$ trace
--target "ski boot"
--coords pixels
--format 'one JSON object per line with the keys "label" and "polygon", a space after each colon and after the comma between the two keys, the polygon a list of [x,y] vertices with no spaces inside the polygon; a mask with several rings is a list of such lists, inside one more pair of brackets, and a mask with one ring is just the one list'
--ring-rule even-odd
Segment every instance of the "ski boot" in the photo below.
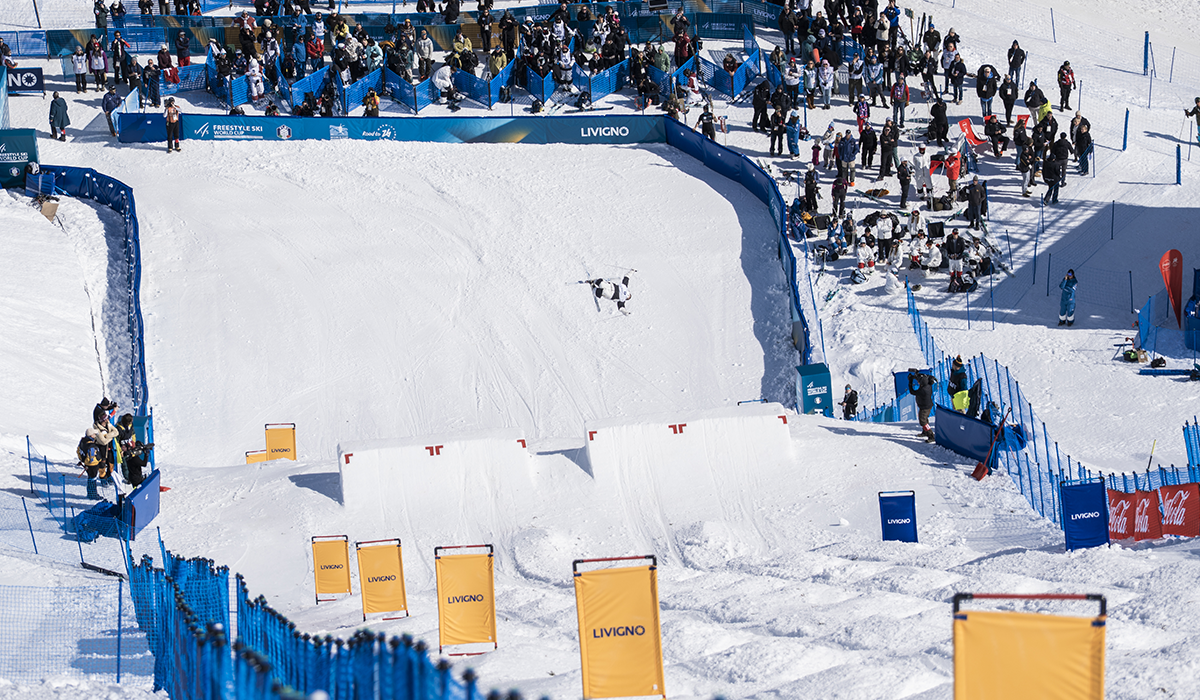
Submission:
{"label": "ski boot", "polygon": [[90,500],[101,500],[101,497],[98,492],[98,483],[96,478],[89,478],[87,481],[87,491],[86,498]]}

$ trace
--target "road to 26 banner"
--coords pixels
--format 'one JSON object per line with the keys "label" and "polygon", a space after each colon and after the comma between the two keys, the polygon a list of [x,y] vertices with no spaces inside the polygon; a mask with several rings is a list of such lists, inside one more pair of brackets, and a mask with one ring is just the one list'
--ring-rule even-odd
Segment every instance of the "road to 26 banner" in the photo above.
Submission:
{"label": "road to 26 banner", "polygon": [[313,536],[312,542],[316,597],[316,603],[332,601],[337,598],[321,596],[334,596],[350,593],[351,589],[349,566],[348,537],[344,535],[336,536]]}
{"label": "road to 26 banner", "polygon": [[[657,695],[666,696],[665,691],[655,556],[610,559],[576,560],[574,575],[582,665],[583,695],[584,699]],[[580,572],[577,567],[583,563],[628,560],[651,560],[651,565],[596,570]]]}
{"label": "road to 26 banner", "polygon": [[[363,602],[363,619],[366,620],[368,614],[403,612],[408,616],[402,558],[401,540],[392,539],[356,542],[356,549]],[[401,616],[383,617],[384,620],[399,619]]]}
{"label": "road to 26 banner", "polygon": [[[494,562],[492,545],[435,547],[435,564],[438,599],[439,627],[439,652],[445,646],[487,643],[497,648],[495,603],[494,594]],[[488,549],[483,553],[446,554],[447,549]]]}

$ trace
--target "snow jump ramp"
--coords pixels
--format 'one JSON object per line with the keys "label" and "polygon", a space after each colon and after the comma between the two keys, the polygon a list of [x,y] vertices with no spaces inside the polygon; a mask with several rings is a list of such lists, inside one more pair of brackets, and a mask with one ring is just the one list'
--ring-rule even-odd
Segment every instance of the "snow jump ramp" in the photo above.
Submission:
{"label": "snow jump ramp", "polygon": [[770,539],[761,524],[757,502],[765,489],[796,468],[787,412],[780,404],[748,404],[735,407],[589,422],[586,427],[586,451],[596,485],[598,501],[610,503],[622,516],[628,530],[657,552],[680,555],[678,537],[717,537],[753,550],[763,549]]}

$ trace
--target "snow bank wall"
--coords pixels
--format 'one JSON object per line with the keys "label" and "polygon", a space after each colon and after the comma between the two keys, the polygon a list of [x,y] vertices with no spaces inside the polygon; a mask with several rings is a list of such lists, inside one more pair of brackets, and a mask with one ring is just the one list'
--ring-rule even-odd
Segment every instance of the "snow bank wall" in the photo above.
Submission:
{"label": "snow bank wall", "polygon": [[[531,490],[531,458],[523,435],[517,429],[499,429],[464,435],[448,435],[341,443],[339,447],[339,467],[343,504],[377,525],[398,528],[418,537],[420,547],[491,542],[505,531],[511,514],[518,512],[516,496]],[[395,536],[395,532],[363,533],[354,533],[356,538]]]}
{"label": "snow bank wall", "polygon": [[640,533],[644,542],[660,551],[677,550],[671,532],[698,522],[713,522],[713,514],[720,514],[718,522],[752,544],[763,545],[768,539],[759,526],[754,500],[764,484],[777,483],[776,476],[796,469],[785,407],[778,404],[749,404],[737,407],[632,418],[600,420],[586,423],[586,452],[600,499],[622,514],[629,532]]}

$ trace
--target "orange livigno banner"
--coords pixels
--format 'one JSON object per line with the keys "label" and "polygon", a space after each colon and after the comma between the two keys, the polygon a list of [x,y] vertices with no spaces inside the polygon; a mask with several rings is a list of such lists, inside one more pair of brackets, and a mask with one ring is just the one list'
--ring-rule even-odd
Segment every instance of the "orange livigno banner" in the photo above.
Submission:
{"label": "orange livigno banner", "polygon": [[351,589],[349,566],[348,537],[343,536],[313,536],[312,544],[317,603],[330,599],[321,597],[350,593]]}
{"label": "orange livigno banner", "polygon": [[659,695],[665,697],[665,690],[655,565],[576,572],[574,578],[580,640],[584,699]]}
{"label": "orange livigno banner", "polygon": [[403,569],[401,544],[399,539],[362,543],[356,543],[358,565],[362,592],[364,621],[368,614],[379,613],[407,612],[406,594]]}
{"label": "orange livigno banner", "polygon": [[494,562],[492,553],[450,555],[438,552],[435,557],[438,598],[440,646],[482,643],[490,643],[496,646],[496,618],[494,592]]}
{"label": "orange livigno banner", "polygon": [[282,423],[280,424],[265,424],[266,460],[284,459],[297,460],[295,423]]}

